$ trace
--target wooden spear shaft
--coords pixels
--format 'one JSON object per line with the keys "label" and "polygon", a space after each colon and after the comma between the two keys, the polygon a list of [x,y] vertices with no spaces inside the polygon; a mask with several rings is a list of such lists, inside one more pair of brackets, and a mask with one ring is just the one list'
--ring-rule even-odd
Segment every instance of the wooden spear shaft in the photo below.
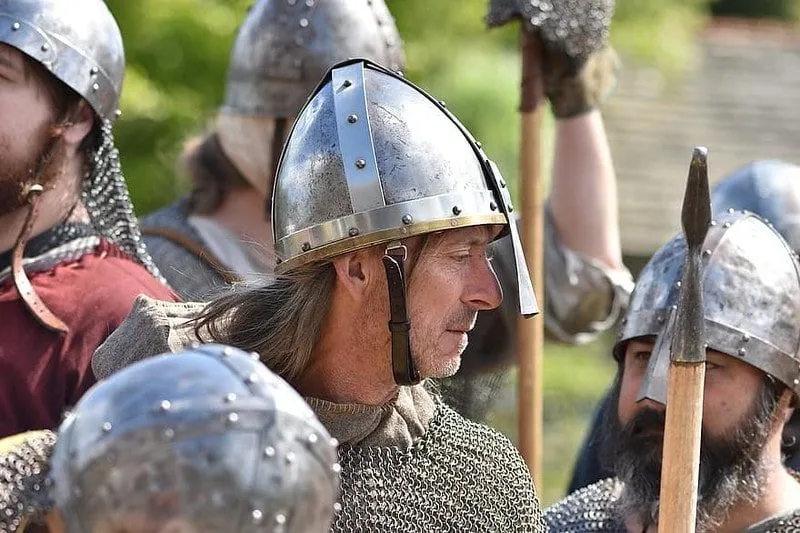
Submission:
{"label": "wooden spear shaft", "polygon": [[668,382],[660,496],[659,531],[674,533],[694,533],[696,522],[705,372],[705,343],[702,289],[702,268],[701,249],[710,224],[711,215],[707,169],[707,150],[698,146],[693,151],[682,212],[682,223],[687,246],[672,344]]}
{"label": "wooden spear shaft", "polygon": [[[540,38],[522,29],[522,49],[521,119],[522,123],[520,161],[520,197],[522,208],[521,240],[540,309],[544,310],[543,253],[544,216],[543,207],[543,186],[541,172],[541,126],[544,107],[542,76],[539,65],[542,47]],[[544,322],[543,313],[531,319],[519,319],[517,334],[518,383],[518,423],[519,447],[537,487],[542,487],[543,413],[543,366]]]}

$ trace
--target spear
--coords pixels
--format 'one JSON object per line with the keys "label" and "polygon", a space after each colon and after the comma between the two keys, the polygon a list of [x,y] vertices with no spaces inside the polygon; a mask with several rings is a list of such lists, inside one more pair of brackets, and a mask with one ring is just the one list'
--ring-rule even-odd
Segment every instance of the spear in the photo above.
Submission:
{"label": "spear", "polygon": [[706,147],[697,147],[693,150],[681,215],[683,231],[687,246],[671,350],[667,392],[660,499],[659,530],[677,533],[695,533],[696,517],[706,356],[702,288],[702,266],[701,251],[711,220]]}

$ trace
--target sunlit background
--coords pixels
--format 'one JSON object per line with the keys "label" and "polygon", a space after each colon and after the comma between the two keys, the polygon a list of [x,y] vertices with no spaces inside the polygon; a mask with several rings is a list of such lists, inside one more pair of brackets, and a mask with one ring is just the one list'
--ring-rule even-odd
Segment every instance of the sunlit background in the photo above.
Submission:
{"label": "sunlit background", "polygon": [[[626,262],[635,271],[678,227],[678,212],[691,146],[707,144],[712,182],[750,160],[777,157],[800,163],[800,28],[793,24],[800,14],[800,0],[618,0],[611,38],[625,65],[619,87],[604,109],[619,181],[621,225]],[[216,107],[221,103],[230,47],[250,0],[106,0],[123,30],[128,66],[122,100],[123,117],[116,130],[124,167],[138,213],[144,214],[173,200],[186,189],[172,169],[185,138],[203,131],[213,121]],[[517,107],[520,70],[517,27],[486,31],[483,20],[486,3],[471,0],[387,0],[406,45],[406,76],[446,102],[483,144],[512,184],[516,183],[519,139]],[[611,335],[591,345],[578,348],[548,344],[545,357],[545,459],[541,494],[545,504],[563,496],[578,446],[596,403],[615,371],[609,353]],[[492,422],[513,437],[516,433],[512,375],[506,396],[492,415]]]}

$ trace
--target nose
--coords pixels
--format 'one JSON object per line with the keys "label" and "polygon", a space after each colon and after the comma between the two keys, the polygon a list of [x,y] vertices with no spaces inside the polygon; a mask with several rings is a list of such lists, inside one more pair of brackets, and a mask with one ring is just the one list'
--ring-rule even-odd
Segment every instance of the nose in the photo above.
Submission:
{"label": "nose", "polygon": [[502,290],[497,277],[491,264],[487,258],[481,258],[473,262],[474,266],[470,271],[467,281],[463,298],[464,303],[470,307],[477,310],[488,310],[496,308],[501,304],[503,297]]}

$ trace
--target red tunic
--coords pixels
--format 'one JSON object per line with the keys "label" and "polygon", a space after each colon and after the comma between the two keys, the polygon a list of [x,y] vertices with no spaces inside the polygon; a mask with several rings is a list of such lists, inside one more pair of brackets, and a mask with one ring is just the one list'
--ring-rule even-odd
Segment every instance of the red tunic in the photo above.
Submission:
{"label": "red tunic", "polygon": [[21,300],[10,276],[0,283],[0,438],[32,429],[55,429],[61,421],[64,410],[72,406],[96,380],[91,369],[91,357],[96,348],[117,328],[131,310],[134,299],[141,293],[162,300],[176,301],[176,295],[115,246],[102,239],[97,249],[74,261],[63,263],[50,270],[29,274],[31,283],[42,300],[69,328],[69,333],[65,335],[52,332],[40,325]]}

